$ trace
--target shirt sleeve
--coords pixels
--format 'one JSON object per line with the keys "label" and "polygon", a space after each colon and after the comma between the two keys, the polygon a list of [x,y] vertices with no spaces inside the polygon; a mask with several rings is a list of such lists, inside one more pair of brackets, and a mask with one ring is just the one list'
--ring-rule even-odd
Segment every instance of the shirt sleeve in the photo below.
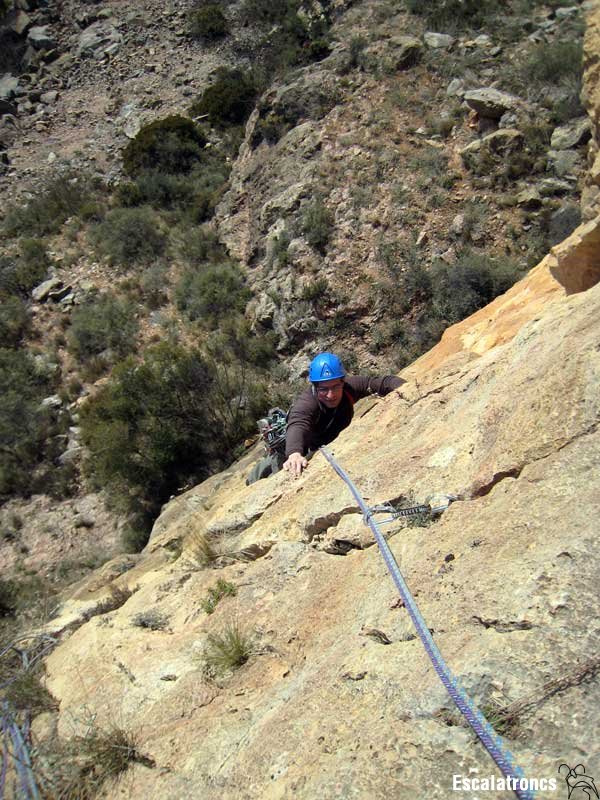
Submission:
{"label": "shirt sleeve", "polygon": [[346,382],[352,389],[356,399],[360,399],[375,393],[381,396],[385,396],[405,383],[405,381],[397,376],[390,375],[382,377],[374,377],[354,376],[346,378]]}
{"label": "shirt sleeve", "polygon": [[298,397],[288,414],[288,424],[286,432],[286,457],[296,452],[306,455],[310,448],[319,414],[318,402],[309,388]]}

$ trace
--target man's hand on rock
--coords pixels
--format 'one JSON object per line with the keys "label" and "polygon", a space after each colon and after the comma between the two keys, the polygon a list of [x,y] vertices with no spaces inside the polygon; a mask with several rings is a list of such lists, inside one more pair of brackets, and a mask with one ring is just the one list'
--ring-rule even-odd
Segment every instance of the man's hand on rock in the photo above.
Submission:
{"label": "man's hand on rock", "polygon": [[300,453],[297,452],[290,455],[283,465],[283,469],[289,472],[293,477],[299,477],[304,469],[306,468],[308,463],[306,458]]}

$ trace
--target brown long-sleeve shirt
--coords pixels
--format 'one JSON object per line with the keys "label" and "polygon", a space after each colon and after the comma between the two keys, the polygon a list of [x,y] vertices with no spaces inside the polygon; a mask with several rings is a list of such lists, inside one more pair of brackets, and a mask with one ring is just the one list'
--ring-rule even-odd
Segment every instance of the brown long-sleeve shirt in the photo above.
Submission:
{"label": "brown long-sleeve shirt", "polygon": [[319,403],[318,398],[311,388],[307,388],[297,399],[290,410],[286,435],[286,457],[296,452],[305,455],[334,440],[352,421],[354,402],[373,393],[384,396],[404,383],[402,379],[395,376],[372,378],[357,376],[344,378],[344,393],[340,403],[335,409],[330,409]]}

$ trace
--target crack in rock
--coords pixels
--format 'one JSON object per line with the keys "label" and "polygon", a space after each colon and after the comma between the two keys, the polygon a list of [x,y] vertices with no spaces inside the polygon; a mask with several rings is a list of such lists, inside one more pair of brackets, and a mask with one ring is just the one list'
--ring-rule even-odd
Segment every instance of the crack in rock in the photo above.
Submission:
{"label": "crack in rock", "polygon": [[311,522],[307,524],[304,530],[303,542],[310,543],[315,536],[326,533],[330,528],[337,526],[343,516],[350,514],[360,514],[360,509],[356,506],[349,506],[338,511],[317,517]]}
{"label": "crack in rock", "polygon": [[471,618],[482,625],[487,629],[492,628],[498,632],[501,633],[511,632],[517,630],[529,630],[534,627],[533,623],[527,620],[517,621],[509,621],[505,622],[497,619],[486,619],[476,615]]}
{"label": "crack in rock", "polygon": [[233,535],[241,533],[245,531],[249,528],[266,513],[267,510],[281,499],[283,493],[279,493],[270,498],[268,502],[261,508],[242,518],[237,518],[228,522],[216,521],[207,527],[207,533],[213,535]]}
{"label": "crack in rock", "polygon": [[519,477],[522,471],[523,466],[519,467],[515,467],[511,469],[495,473],[491,480],[477,488],[473,493],[472,498],[477,498],[485,496],[490,493],[493,488],[499,483],[507,478],[511,478],[515,479]]}

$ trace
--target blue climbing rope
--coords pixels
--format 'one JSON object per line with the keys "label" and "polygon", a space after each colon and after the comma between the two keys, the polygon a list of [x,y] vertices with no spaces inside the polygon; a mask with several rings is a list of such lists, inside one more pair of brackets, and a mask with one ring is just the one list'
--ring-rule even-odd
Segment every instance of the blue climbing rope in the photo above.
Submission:
{"label": "blue climbing rope", "polygon": [[3,761],[0,773],[0,800],[4,799],[4,795],[9,755],[12,749],[12,762],[20,784],[20,791],[19,796],[25,800],[40,800],[40,795],[33,770],[30,751],[23,732],[14,717],[7,702],[2,701],[2,712],[0,716],[0,730],[3,740]]}
{"label": "blue climbing rope", "polygon": [[339,476],[345,481],[363,513],[365,521],[372,531],[384,560],[435,670],[455,704],[476,734],[503,774],[509,780],[509,785],[519,800],[534,800],[534,792],[528,788],[521,788],[521,784],[526,783],[522,769],[515,764],[513,756],[506,747],[502,738],[493,729],[482,713],[454,677],[432,637],[428,627],[402,575],[388,544],[355,485],[331,454],[324,447],[319,448],[326,459]]}

